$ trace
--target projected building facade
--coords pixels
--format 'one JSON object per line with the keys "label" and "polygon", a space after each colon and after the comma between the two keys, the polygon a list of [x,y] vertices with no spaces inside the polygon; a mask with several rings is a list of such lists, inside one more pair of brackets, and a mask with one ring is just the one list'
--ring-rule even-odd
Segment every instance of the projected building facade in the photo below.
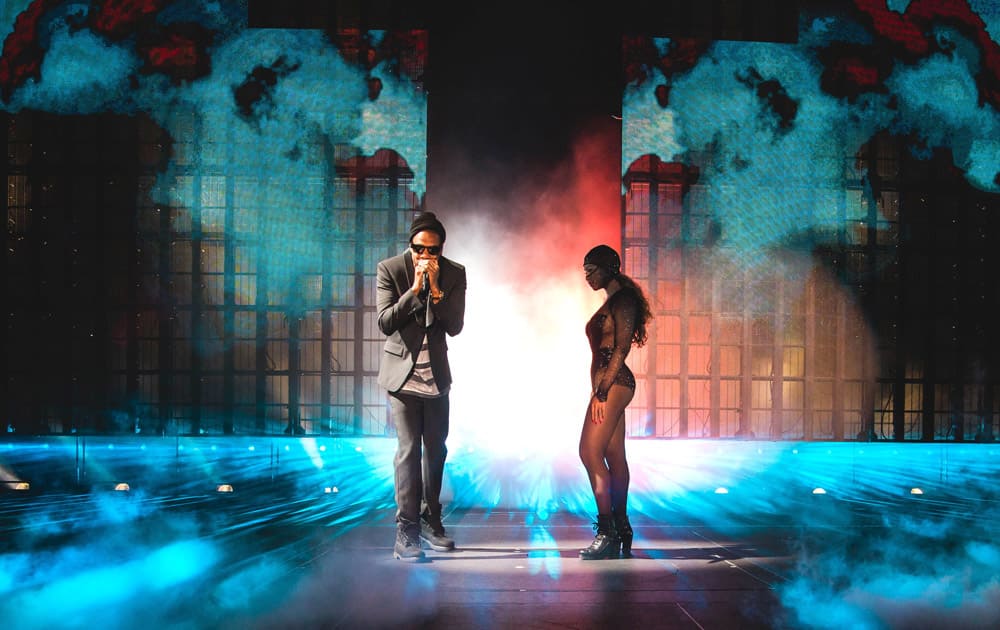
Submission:
{"label": "projected building facade", "polygon": [[[405,248],[407,226],[425,191],[427,31],[377,31],[359,27],[374,9],[345,1],[317,22],[327,4],[293,3],[297,12],[252,2],[265,28],[250,28],[241,2],[199,15],[200,29],[140,20],[111,24],[95,5],[93,18],[70,29],[61,10],[52,9],[48,48],[33,45],[39,22],[11,22],[0,69],[7,194],[4,422],[12,432],[283,433],[382,435],[390,433],[384,392],[374,382],[384,336],[374,326],[374,264]],[[648,288],[656,317],[648,344],[629,357],[639,385],[628,411],[629,436],[674,438],[993,440],[1000,432],[1000,342],[991,318],[1000,308],[996,284],[999,180],[994,168],[1000,134],[998,48],[969,4],[921,4],[913,14],[858,2],[830,14],[795,3],[673,3],[664,4],[668,22],[681,25],[671,37],[627,36],[624,48],[621,232],[625,270]],[[88,54],[101,60],[98,76],[56,63]],[[652,22],[636,10],[622,18],[642,31]],[[181,42],[184,55],[161,47],[167,41]]]}
{"label": "projected building facade", "polygon": [[[952,15],[925,5],[926,16],[854,6],[835,14],[800,12],[798,36],[781,43],[630,36],[623,39],[626,82],[623,105],[623,242],[625,270],[649,288],[656,317],[649,344],[630,358],[641,382],[628,419],[632,436],[798,439],[994,440],[1000,428],[1000,343],[991,321],[1000,304],[1000,291],[988,280],[998,260],[991,244],[1000,234],[1000,180],[994,159],[969,149],[1000,122],[991,69],[969,75],[961,55],[976,61],[995,58],[999,50],[969,7]],[[851,38],[858,32],[869,33],[863,45]],[[967,116],[982,122],[983,128],[961,122]],[[899,41],[902,25],[912,40]]]}
{"label": "projected building facade", "polygon": [[[402,154],[388,147],[367,152],[338,129],[343,126],[392,146],[392,136],[380,137],[387,117],[416,137],[418,159],[423,160],[426,101],[420,82],[426,59],[426,31],[368,34],[354,29],[334,37],[347,79],[356,76],[360,103],[315,102],[347,120],[311,122],[301,108],[286,116],[280,94],[268,81],[281,79],[282,63],[257,67],[244,84],[259,80],[246,116],[237,115],[240,91],[222,86],[237,97],[220,112],[169,102],[152,113],[71,115],[24,110],[4,114],[6,209],[6,372],[5,421],[11,432],[140,432],[148,434],[290,433],[383,435],[389,432],[384,394],[375,381],[384,337],[374,324],[375,262],[405,249],[409,222],[419,206],[423,164],[410,165]],[[411,111],[380,111],[378,96],[390,89],[407,89]],[[306,132],[274,137],[257,130],[278,127],[283,115]],[[332,45],[303,30],[318,56],[329,66]],[[333,73],[325,80],[322,67],[318,77],[353,97]],[[388,66],[399,84],[389,86]]]}

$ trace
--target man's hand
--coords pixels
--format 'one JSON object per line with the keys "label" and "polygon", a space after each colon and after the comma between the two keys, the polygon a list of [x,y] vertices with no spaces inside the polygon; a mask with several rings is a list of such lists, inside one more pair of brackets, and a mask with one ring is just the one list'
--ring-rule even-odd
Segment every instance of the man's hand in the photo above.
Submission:
{"label": "man's hand", "polygon": [[440,289],[438,285],[438,280],[440,271],[438,258],[426,259],[426,274],[428,274],[431,293],[439,293]]}
{"label": "man's hand", "polygon": [[426,259],[416,259],[414,267],[415,267],[414,282],[411,288],[414,294],[419,296],[423,288],[424,278],[427,273],[427,263],[430,262]]}
{"label": "man's hand", "polygon": [[412,289],[415,294],[420,295],[423,288],[424,276],[428,278],[431,293],[439,293],[438,281],[439,273],[439,264],[437,259],[426,258],[428,259],[417,259],[415,262],[415,269],[414,282]]}

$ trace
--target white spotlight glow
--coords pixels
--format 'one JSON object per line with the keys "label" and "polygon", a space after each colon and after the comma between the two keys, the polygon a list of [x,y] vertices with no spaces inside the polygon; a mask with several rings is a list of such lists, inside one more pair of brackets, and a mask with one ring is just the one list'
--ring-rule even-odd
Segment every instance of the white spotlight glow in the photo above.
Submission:
{"label": "white spotlight glow", "polygon": [[813,489],[812,494],[817,495],[823,495],[827,494],[827,492],[824,488],[820,487],[816,487],[818,488]]}
{"label": "white spotlight glow", "polygon": [[714,493],[717,494],[728,494],[729,490],[725,487],[719,487],[715,489]]}
{"label": "white spotlight glow", "polygon": [[[486,291],[469,291],[465,329],[453,342],[449,339],[451,363],[456,382],[450,395],[452,418],[475,418],[476,422],[457,422],[452,425],[453,434],[488,451],[514,457],[559,453],[571,459],[576,455],[574,447],[588,402],[590,353],[583,327],[605,298],[603,293],[590,290],[582,273],[582,256],[592,244],[585,239],[571,257],[556,244],[540,240],[538,251],[546,251],[558,259],[567,258],[565,265],[544,275],[544,282],[532,266],[519,260],[509,264],[496,257],[498,246],[506,253],[521,244],[524,238],[510,236],[499,226],[487,224],[475,228],[483,232],[470,236],[455,257],[468,265],[468,286],[491,287]],[[516,391],[519,409],[531,409],[531,413],[512,412],[508,405],[489,404],[495,397],[496,384],[508,381],[509,364],[481,350],[496,344],[498,330],[518,330],[517,352],[519,381],[525,385]]]}
{"label": "white spotlight glow", "polygon": [[339,488],[335,486],[331,487],[325,487],[324,489],[324,493],[329,494],[334,494],[339,493]]}
{"label": "white spotlight glow", "polygon": [[22,481],[14,484],[13,486],[13,490],[18,491],[26,491],[30,490],[30,483]]}
{"label": "white spotlight glow", "polygon": [[125,492],[130,491],[130,487],[128,483],[119,483],[115,485],[114,490],[116,491],[120,491]]}
{"label": "white spotlight glow", "polygon": [[220,493],[232,493],[234,490],[232,485],[228,484],[218,484],[216,491]]}
{"label": "white spotlight glow", "polygon": [[913,495],[923,495],[924,493],[922,489],[918,487],[915,487],[910,490],[910,494]]}

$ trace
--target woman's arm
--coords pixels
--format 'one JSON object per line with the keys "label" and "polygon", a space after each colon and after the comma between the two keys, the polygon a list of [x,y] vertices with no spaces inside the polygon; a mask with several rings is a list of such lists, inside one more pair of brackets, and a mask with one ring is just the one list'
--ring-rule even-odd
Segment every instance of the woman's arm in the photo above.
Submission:
{"label": "woman's arm", "polygon": [[637,301],[633,292],[629,291],[625,293],[621,292],[615,296],[610,305],[610,309],[614,328],[614,344],[609,364],[595,392],[595,396],[600,402],[605,402],[609,391],[622,367],[631,347],[636,324],[636,316],[638,309]]}

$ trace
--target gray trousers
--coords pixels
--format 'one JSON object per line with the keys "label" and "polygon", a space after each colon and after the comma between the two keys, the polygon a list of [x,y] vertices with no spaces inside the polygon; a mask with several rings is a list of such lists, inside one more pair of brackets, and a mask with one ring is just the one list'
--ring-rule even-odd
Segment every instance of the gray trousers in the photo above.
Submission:
{"label": "gray trousers", "polygon": [[436,398],[423,398],[403,393],[390,393],[390,411],[397,431],[398,445],[394,460],[395,478],[396,520],[400,527],[417,524],[423,509],[439,516],[441,511],[440,496],[447,449],[445,443],[449,429],[449,399],[447,394]]}

